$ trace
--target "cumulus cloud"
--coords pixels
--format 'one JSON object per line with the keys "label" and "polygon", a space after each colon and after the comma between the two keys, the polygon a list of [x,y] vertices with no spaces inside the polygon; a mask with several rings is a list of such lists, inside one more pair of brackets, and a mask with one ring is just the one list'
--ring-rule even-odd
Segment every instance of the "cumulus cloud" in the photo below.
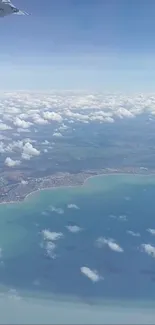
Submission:
{"label": "cumulus cloud", "polygon": [[76,233],[80,232],[80,231],[83,229],[76,225],[69,225],[65,227],[67,228],[69,232]]}
{"label": "cumulus cloud", "polygon": [[83,274],[87,277],[93,282],[94,282],[94,283],[99,281],[104,279],[103,278],[103,277],[100,276],[96,270],[92,270],[89,268],[85,266],[84,266],[80,268],[82,274]]}
{"label": "cumulus cloud", "polygon": [[132,236],[135,237],[140,237],[140,233],[131,231],[132,230],[128,230],[127,233]]}
{"label": "cumulus cloud", "polygon": [[75,204],[68,204],[67,207],[69,209],[79,209],[79,207]]}
{"label": "cumulus cloud", "polygon": [[155,112],[155,95],[153,94],[127,96],[119,94],[113,94],[97,93],[93,94],[84,92],[62,92],[56,93],[52,92],[46,93],[30,92],[14,93],[0,94],[0,111],[7,121],[12,121],[12,117],[16,126],[20,124],[19,128],[27,127],[26,126],[25,122],[29,128],[30,123],[41,124],[51,123],[51,121],[55,121],[61,123],[67,120],[70,122],[79,121],[83,123],[99,122],[100,123],[114,123],[115,119],[130,119],[141,114],[147,113],[150,115],[154,116]]}
{"label": "cumulus cloud", "polygon": [[12,128],[4,123],[1,123],[0,121],[0,131],[4,131],[9,130]]}
{"label": "cumulus cloud", "polygon": [[36,124],[40,125],[44,125],[48,124],[48,121],[40,116],[39,114],[36,114],[32,116],[33,122]]}
{"label": "cumulus cloud", "polygon": [[12,167],[19,166],[21,162],[18,160],[13,160],[9,157],[8,156],[5,160],[5,165],[9,167]]}
{"label": "cumulus cloud", "polygon": [[34,156],[38,156],[40,155],[40,151],[33,147],[33,145],[29,142],[27,142],[23,147],[22,158],[26,160],[28,160],[32,158]]}
{"label": "cumulus cloud", "polygon": [[43,117],[45,120],[54,121],[61,122],[62,120],[62,118],[60,114],[53,112],[51,112],[47,111],[43,113]]}
{"label": "cumulus cloud", "polygon": [[54,132],[53,135],[55,137],[62,137],[62,134],[59,132]]}
{"label": "cumulus cloud", "polygon": [[16,117],[14,123],[14,125],[20,128],[26,129],[30,127],[32,124],[33,123],[23,120],[22,120],[18,117]]}
{"label": "cumulus cloud", "polygon": [[150,228],[146,230],[152,235],[155,235],[155,229]]}
{"label": "cumulus cloud", "polygon": [[54,241],[58,240],[63,237],[63,235],[60,231],[59,233],[57,232],[52,232],[47,229],[46,229],[42,231],[42,233],[44,240],[47,240]]}
{"label": "cumulus cloud", "polygon": [[112,250],[116,252],[121,253],[124,251],[122,247],[113,240],[115,239],[107,239],[103,237],[99,237],[96,241],[97,246],[100,248],[104,247],[106,245]]}
{"label": "cumulus cloud", "polygon": [[142,252],[144,252],[149,255],[155,258],[155,247],[150,244],[142,244],[141,247],[140,246]]}

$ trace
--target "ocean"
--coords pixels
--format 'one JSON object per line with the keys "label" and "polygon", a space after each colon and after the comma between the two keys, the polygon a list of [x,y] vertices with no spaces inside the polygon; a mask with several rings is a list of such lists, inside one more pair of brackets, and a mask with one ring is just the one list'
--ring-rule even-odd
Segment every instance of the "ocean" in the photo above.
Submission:
{"label": "ocean", "polygon": [[[131,308],[137,313],[132,323],[147,323],[155,322],[154,304],[155,296],[155,176],[127,175],[104,175],[88,179],[82,187],[57,188],[33,193],[25,201],[20,203],[0,205],[0,307],[4,312],[0,316],[0,323],[8,323],[13,322],[13,315],[15,323],[22,322],[23,316],[25,323],[39,322],[68,323],[87,323],[108,323],[107,313],[116,322],[115,313],[122,318],[122,324],[127,320],[126,308]],[[12,313],[11,320],[8,319],[9,315],[3,307],[4,301]],[[45,313],[46,319],[38,316],[41,308],[45,308],[41,315]],[[62,317],[60,310],[65,314],[70,310],[69,318]],[[31,308],[31,315],[28,311],[21,313],[22,307],[24,311]],[[33,312],[36,303],[39,312]],[[145,307],[145,317],[140,316]],[[88,317],[87,310],[93,315]],[[48,312],[53,314],[47,319]],[[109,308],[114,308],[112,315]],[[146,310],[150,310],[146,319],[147,314]],[[109,318],[109,324],[113,320]],[[12,312],[15,307],[16,313]],[[51,302],[53,307],[49,307]],[[120,317],[117,322],[121,322]]]}

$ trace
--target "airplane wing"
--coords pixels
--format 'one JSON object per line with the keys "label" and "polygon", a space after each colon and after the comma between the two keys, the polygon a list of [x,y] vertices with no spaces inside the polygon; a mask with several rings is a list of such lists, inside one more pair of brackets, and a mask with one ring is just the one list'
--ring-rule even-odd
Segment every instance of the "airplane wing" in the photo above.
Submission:
{"label": "airplane wing", "polygon": [[19,10],[18,12],[14,12],[14,14],[19,15],[30,15],[30,14],[24,11]]}
{"label": "airplane wing", "polygon": [[30,15],[26,12],[22,11],[14,6],[10,0],[0,0],[0,17],[3,17],[11,14],[26,15]]}

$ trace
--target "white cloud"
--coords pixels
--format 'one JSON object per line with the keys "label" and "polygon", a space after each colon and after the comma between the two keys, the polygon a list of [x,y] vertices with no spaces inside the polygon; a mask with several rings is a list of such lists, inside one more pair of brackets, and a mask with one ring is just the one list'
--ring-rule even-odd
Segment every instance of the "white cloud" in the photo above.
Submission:
{"label": "white cloud", "polygon": [[44,240],[54,241],[58,240],[63,237],[63,235],[60,231],[59,233],[57,232],[52,232],[47,229],[46,229],[42,231],[42,233]]}
{"label": "white cloud", "polygon": [[45,245],[45,248],[47,256],[48,256],[53,259],[57,258],[56,257],[56,253],[55,252],[56,248],[56,244],[50,241],[51,242],[47,242]]}
{"label": "white cloud", "polygon": [[61,122],[62,120],[62,118],[60,114],[53,112],[51,112],[47,111],[43,113],[43,117],[45,120],[54,121]]}
{"label": "white cloud", "polygon": [[57,233],[59,232],[51,232],[51,231],[47,229],[43,229],[41,233],[43,237],[43,243],[40,245],[45,249],[47,256],[48,256],[53,259],[57,258],[56,257],[56,246],[55,241],[59,241],[58,240],[63,238],[63,234],[61,232]]}
{"label": "white cloud", "polygon": [[68,226],[65,227],[69,230],[67,231],[69,231],[73,233],[77,233],[81,231],[83,229],[76,225],[70,225]]}
{"label": "white cloud", "polygon": [[40,151],[33,147],[33,145],[29,142],[27,142],[23,147],[22,158],[26,160],[32,159],[30,158],[34,156],[38,156],[40,155]]}
{"label": "white cloud", "polygon": [[155,229],[152,229],[150,228],[146,230],[150,233],[150,234],[155,235]]}
{"label": "white cloud", "polygon": [[135,237],[140,237],[141,236],[140,233],[137,233],[130,230],[128,230],[127,233],[132,236]]}
{"label": "white cloud", "polygon": [[68,204],[67,207],[69,209],[79,209],[79,207],[75,204]]}
{"label": "white cloud", "polygon": [[8,156],[5,160],[5,165],[9,167],[12,167],[19,166],[21,162],[18,160],[13,160],[9,157]]}
{"label": "white cloud", "polygon": [[119,94],[108,94],[102,93],[90,94],[82,92],[61,92],[57,93],[51,92],[47,93],[39,92],[21,92],[15,93],[0,94],[0,111],[5,117],[6,120],[11,121],[13,115],[15,123],[26,126],[25,123],[32,123],[25,120],[30,120],[37,124],[44,124],[51,121],[55,121],[60,122],[67,117],[69,121],[77,120],[86,123],[84,122],[98,121],[102,123],[109,122],[109,123],[114,122],[116,118],[132,118],[135,116],[145,113],[155,115],[155,94],[150,94],[126,96]]}
{"label": "white cloud", "polygon": [[107,239],[103,237],[99,237],[96,241],[97,246],[100,248],[104,247],[106,245],[112,250],[116,252],[121,253],[124,251],[121,246],[118,245],[114,240],[115,239]]}
{"label": "white cloud", "polygon": [[62,134],[59,132],[54,132],[53,135],[55,137],[62,137]]}
{"label": "white cloud", "polygon": [[[65,92],[47,92],[24,92],[0,93],[0,116],[1,114],[0,127],[0,131],[11,130],[10,123],[13,123],[17,129],[17,131],[21,136],[23,132],[33,132],[30,127],[35,124],[37,133],[46,123],[48,127],[54,120],[60,124],[55,132],[54,136],[63,136],[60,132],[66,130],[71,123],[81,122],[82,123],[113,123],[119,119],[130,119],[146,113],[150,119],[152,116],[154,121],[155,109],[155,94],[142,94],[129,96],[121,94],[90,93],[81,91]],[[27,154],[26,157],[28,159]]]}
{"label": "white cloud", "polygon": [[35,114],[35,116],[34,114],[32,118],[34,123],[40,125],[44,125],[48,124],[48,121],[43,118],[38,114]]}
{"label": "white cloud", "polygon": [[0,131],[4,131],[12,129],[11,128],[11,127],[3,123],[0,123]]}
{"label": "white cloud", "polygon": [[92,270],[89,268],[84,266],[80,268],[82,274],[83,274],[87,277],[93,282],[94,282],[94,283],[99,281],[104,279],[103,278],[103,277],[100,276],[96,270]]}
{"label": "white cloud", "polygon": [[142,244],[141,247],[141,251],[144,252],[149,255],[155,258],[155,247],[150,244]]}
{"label": "white cloud", "polygon": [[25,129],[29,128],[32,124],[33,123],[23,120],[19,119],[21,118],[16,117],[14,123],[14,125],[20,128],[24,128]]}

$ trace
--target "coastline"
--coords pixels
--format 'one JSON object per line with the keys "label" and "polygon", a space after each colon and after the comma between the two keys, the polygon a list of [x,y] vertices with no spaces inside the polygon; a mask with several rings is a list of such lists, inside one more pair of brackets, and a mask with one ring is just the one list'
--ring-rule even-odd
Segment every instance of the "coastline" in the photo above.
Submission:
{"label": "coastline", "polygon": [[153,173],[149,172],[151,173],[146,174],[142,173],[124,172],[123,173],[119,172],[111,172],[100,174],[88,176],[84,181],[82,184],[76,185],[66,185],[47,187],[35,190],[29,193],[25,196],[23,200],[6,202],[0,202],[0,205],[9,205],[22,203],[28,200],[29,197],[38,192],[44,191],[48,191],[60,189],[71,188],[84,187],[89,180],[93,178],[101,177],[106,176],[135,176],[146,177],[155,176],[155,172]]}

